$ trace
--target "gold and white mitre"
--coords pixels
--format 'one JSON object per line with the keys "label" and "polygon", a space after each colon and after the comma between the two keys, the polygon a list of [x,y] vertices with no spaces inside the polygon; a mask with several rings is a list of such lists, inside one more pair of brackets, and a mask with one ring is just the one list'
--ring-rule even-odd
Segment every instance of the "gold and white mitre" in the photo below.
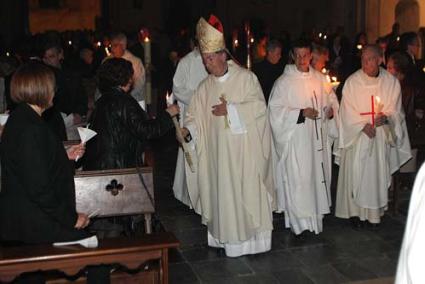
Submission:
{"label": "gold and white mitre", "polygon": [[[203,18],[201,17],[197,24],[196,28],[200,51],[203,53],[211,53],[226,49],[225,48],[225,42],[223,32],[217,29]],[[215,16],[210,16],[210,22],[214,24],[214,23],[218,24],[221,29],[222,29],[221,23],[219,21]]]}

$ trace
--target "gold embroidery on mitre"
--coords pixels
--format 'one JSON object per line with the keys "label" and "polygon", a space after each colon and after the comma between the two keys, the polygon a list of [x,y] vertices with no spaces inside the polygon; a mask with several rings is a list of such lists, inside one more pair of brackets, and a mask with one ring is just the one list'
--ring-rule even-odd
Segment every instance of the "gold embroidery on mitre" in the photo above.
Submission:
{"label": "gold embroidery on mitre", "polygon": [[197,24],[197,36],[199,44],[199,47],[202,53],[211,53],[219,51],[225,49],[225,42],[223,33],[222,33],[209,24],[204,18],[200,18]]}

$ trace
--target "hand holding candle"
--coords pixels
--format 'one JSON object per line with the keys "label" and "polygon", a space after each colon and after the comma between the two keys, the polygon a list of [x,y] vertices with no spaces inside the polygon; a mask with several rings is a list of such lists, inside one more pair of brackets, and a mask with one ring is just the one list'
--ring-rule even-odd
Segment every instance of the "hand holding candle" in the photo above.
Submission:
{"label": "hand holding candle", "polygon": [[[189,166],[192,173],[195,173],[195,169],[193,163],[189,150],[187,143],[185,142],[183,134],[176,116],[172,116],[172,120],[176,130],[176,135],[179,142],[181,143],[186,160]],[[173,94],[169,95],[167,92],[166,97],[167,107],[168,105],[167,111],[173,106],[174,98]]]}

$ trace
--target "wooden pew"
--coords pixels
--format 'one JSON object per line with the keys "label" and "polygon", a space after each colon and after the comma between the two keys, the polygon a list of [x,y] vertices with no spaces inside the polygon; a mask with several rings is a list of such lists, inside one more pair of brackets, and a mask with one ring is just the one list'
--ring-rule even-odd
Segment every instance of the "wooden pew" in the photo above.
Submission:
{"label": "wooden pew", "polygon": [[[132,215],[144,215],[145,223],[145,233],[152,233],[151,215],[155,212],[155,207],[153,177],[153,172],[152,167],[146,167],[108,170],[90,171],[76,171],[74,179],[75,183],[77,212],[89,214],[96,212],[96,217],[108,217]],[[63,141],[65,149],[73,145],[78,145],[80,140]]]}
{"label": "wooden pew", "polygon": [[76,191],[76,197],[77,211],[88,214],[95,213],[97,217],[107,217],[143,214],[145,219],[145,233],[152,233],[151,214],[155,212],[152,168],[147,167],[135,168],[112,170],[96,171],[77,171],[74,178]]}
{"label": "wooden pew", "polygon": [[[168,249],[179,247],[179,242],[172,233],[165,232],[130,238],[121,238],[100,240],[97,248],[91,249],[76,245],[60,247],[55,247],[51,245],[38,245],[19,247],[12,247],[0,248],[0,283],[12,281],[23,272],[59,270],[69,275],[73,275],[88,265],[113,264],[118,263],[125,266],[130,269],[136,269],[142,267],[142,271],[134,275],[123,273],[115,276],[111,274],[112,282],[134,281],[137,277],[137,283],[168,283]],[[143,268],[143,264],[151,261],[157,263],[158,270],[154,271]]]}

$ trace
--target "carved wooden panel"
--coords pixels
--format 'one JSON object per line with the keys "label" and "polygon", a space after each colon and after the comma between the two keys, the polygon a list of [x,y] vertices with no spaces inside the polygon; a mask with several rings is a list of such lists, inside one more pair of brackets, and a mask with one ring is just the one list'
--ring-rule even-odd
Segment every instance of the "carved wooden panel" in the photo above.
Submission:
{"label": "carved wooden panel", "polygon": [[152,168],[146,167],[147,168],[98,171],[85,171],[77,172],[74,179],[75,181],[76,195],[77,211],[88,214],[92,214],[98,217],[129,215],[137,214],[154,213],[154,207],[153,178]]}

